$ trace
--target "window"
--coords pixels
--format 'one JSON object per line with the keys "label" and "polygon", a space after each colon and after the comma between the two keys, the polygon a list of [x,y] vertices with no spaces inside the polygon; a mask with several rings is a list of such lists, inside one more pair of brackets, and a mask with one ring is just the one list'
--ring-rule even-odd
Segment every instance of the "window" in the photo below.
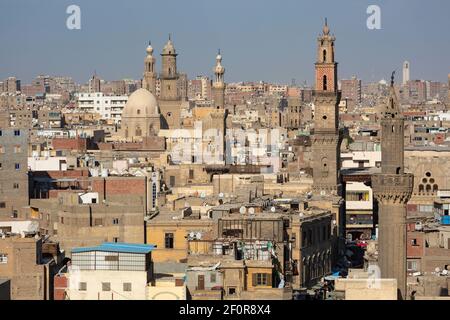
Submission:
{"label": "window", "polygon": [[131,292],[132,290],[132,284],[130,283],[123,283],[123,291],[126,292]]}
{"label": "window", "polygon": [[113,220],[113,224],[115,225],[119,224],[119,220],[120,219],[116,218],[114,219]]}
{"label": "window", "polygon": [[210,282],[212,283],[216,283],[217,278],[216,280],[216,274],[215,273],[211,273],[210,276]]}
{"label": "window", "polygon": [[19,189],[19,184],[17,183],[13,183],[13,188],[15,189]]}
{"label": "window", "polygon": [[0,136],[2,136],[2,130],[0,130]]}
{"label": "window", "polygon": [[174,246],[174,242],[173,235],[174,237],[173,233],[165,233],[165,248],[167,248],[172,249]]}
{"label": "window", "polygon": [[20,130],[14,130],[14,136],[20,136],[21,134]]}
{"label": "window", "polygon": [[15,170],[20,170],[20,164],[19,163],[15,163]]}
{"label": "window", "polygon": [[5,202],[0,202],[0,208],[5,208],[6,206]]}
{"label": "window", "polygon": [[119,238],[117,237],[113,237],[113,242],[117,243],[118,241],[119,243]]}
{"label": "window", "polygon": [[189,170],[189,179],[194,179],[194,170],[190,169]]}
{"label": "window", "polygon": [[102,291],[110,291],[111,289],[110,283],[108,282],[102,282]]}
{"label": "window", "polygon": [[21,146],[14,146],[14,153],[21,153]]}
{"label": "window", "polygon": [[411,245],[414,246],[418,246],[417,239],[411,239]]}
{"label": "window", "polygon": [[0,169],[2,169],[2,163],[0,163]]}
{"label": "window", "polygon": [[94,221],[94,226],[102,226],[103,224],[103,219],[99,218],[95,218]]}
{"label": "window", "polygon": [[323,90],[326,91],[327,89],[327,77],[325,74],[323,77]]}
{"label": "window", "polygon": [[8,261],[8,255],[4,253],[0,253],[0,264],[6,264]]}
{"label": "window", "polygon": [[235,295],[236,293],[236,288],[234,287],[229,287],[228,290],[228,295]]}
{"label": "window", "polygon": [[408,261],[407,263],[407,267],[408,271],[416,271],[417,269],[417,261]]}
{"label": "window", "polygon": [[78,285],[79,291],[86,291],[87,289],[87,283],[85,282],[79,282],[79,287]]}
{"label": "window", "polygon": [[253,274],[253,286],[271,286],[271,274],[267,273],[255,273],[257,274]]}
{"label": "window", "polygon": [[63,224],[64,224],[64,217],[60,217],[60,223]]}
{"label": "window", "polygon": [[0,153],[5,153],[5,151],[3,146],[0,146]]}

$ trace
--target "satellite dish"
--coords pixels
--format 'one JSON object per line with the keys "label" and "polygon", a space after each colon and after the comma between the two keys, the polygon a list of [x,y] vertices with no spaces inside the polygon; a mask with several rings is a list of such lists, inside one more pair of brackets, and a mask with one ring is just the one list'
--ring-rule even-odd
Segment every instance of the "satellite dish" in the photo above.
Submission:
{"label": "satellite dish", "polygon": [[195,235],[195,233],[194,232],[190,232],[189,234],[189,238],[193,239]]}
{"label": "satellite dish", "polygon": [[221,194],[220,192],[218,196],[220,197],[218,198],[223,198],[224,196],[225,195],[221,192]]}
{"label": "satellite dish", "polygon": [[202,236],[200,232],[197,232],[196,237],[196,239],[200,240]]}
{"label": "satellite dish", "polygon": [[304,215],[301,211],[299,214],[300,217],[304,217]]}
{"label": "satellite dish", "polygon": [[248,213],[253,215],[255,212],[255,210],[252,206],[251,208],[249,208],[248,212],[250,212]]}
{"label": "satellite dish", "polygon": [[276,210],[276,209],[273,205],[270,209],[270,211],[274,213]]}
{"label": "satellite dish", "polygon": [[240,207],[239,211],[241,214],[245,214],[246,212],[246,208],[247,207],[244,206]]}
{"label": "satellite dish", "polygon": [[189,203],[190,202],[185,202],[184,206],[186,207],[186,208],[190,206]]}
{"label": "satellite dish", "polygon": [[202,192],[200,195],[201,198],[205,198],[206,196],[205,192]]}
{"label": "satellite dish", "polygon": [[436,267],[435,270],[436,273],[439,273],[440,272],[440,268],[438,267]]}
{"label": "satellite dish", "polygon": [[447,276],[448,274],[448,270],[443,270],[442,273],[442,275]]}

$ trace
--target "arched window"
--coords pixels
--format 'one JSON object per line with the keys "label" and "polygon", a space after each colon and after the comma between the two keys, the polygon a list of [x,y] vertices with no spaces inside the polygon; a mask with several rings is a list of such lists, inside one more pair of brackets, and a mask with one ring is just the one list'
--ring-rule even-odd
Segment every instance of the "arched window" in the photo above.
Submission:
{"label": "arched window", "polygon": [[326,91],[327,89],[327,77],[325,74],[323,77],[323,90]]}
{"label": "arched window", "polygon": [[136,127],[135,132],[135,136],[142,136],[142,129],[141,131],[140,127]]}
{"label": "arched window", "polygon": [[325,49],[323,51],[323,62],[326,62],[326,57],[327,53]]}
{"label": "arched window", "polygon": [[140,115],[140,109],[137,109],[137,114]]}
{"label": "arched window", "polygon": [[438,186],[439,185],[435,184],[433,186],[433,192],[437,192],[438,190]]}
{"label": "arched window", "polygon": [[428,184],[426,186],[426,191],[427,193],[431,192],[431,186],[432,185]]}
{"label": "arched window", "polygon": [[424,191],[424,186],[425,185],[421,184],[419,186],[419,193],[423,193]]}

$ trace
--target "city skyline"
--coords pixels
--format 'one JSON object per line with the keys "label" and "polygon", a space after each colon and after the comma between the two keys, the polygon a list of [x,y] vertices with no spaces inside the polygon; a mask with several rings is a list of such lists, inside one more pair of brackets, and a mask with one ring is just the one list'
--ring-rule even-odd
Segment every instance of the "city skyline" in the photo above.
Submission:
{"label": "city skyline", "polygon": [[[215,55],[220,47],[227,70],[226,82],[253,81],[259,80],[278,83],[290,83],[293,78],[300,85],[305,79],[311,86],[313,77],[310,65],[315,59],[315,54],[308,44],[316,39],[318,30],[327,16],[333,34],[339,37],[337,61],[340,65],[341,79],[357,76],[365,82],[375,82],[387,77],[394,68],[400,76],[403,62],[407,60],[411,65],[411,79],[445,81],[448,72],[442,70],[441,64],[450,45],[442,41],[439,34],[432,30],[447,30],[449,22],[445,17],[447,2],[435,0],[425,8],[417,1],[377,2],[381,10],[381,30],[369,30],[366,25],[368,1],[347,1],[336,4],[328,0],[321,9],[315,4],[286,1],[280,3],[262,2],[228,3],[222,7],[216,3],[202,2],[185,4],[181,2],[171,4],[136,1],[132,3],[109,2],[63,1],[26,4],[28,9],[23,11],[24,1],[6,1],[2,3],[1,38],[9,43],[0,54],[2,65],[0,77],[16,76],[26,84],[39,74],[70,76],[78,83],[85,83],[95,71],[101,78],[109,80],[127,78],[138,79],[142,77],[142,61],[148,41],[151,40],[155,51],[157,70],[161,67],[160,52],[170,32],[179,55],[180,70],[192,78],[199,74],[211,76]],[[66,29],[66,9],[71,3],[81,7],[81,30]],[[6,33],[7,28],[17,30],[12,34]],[[375,42],[381,50],[372,50]],[[129,17],[123,17],[123,12],[129,13]],[[234,16],[232,24],[227,17]],[[417,20],[419,13],[423,18]],[[284,12],[279,15],[272,12]]]}

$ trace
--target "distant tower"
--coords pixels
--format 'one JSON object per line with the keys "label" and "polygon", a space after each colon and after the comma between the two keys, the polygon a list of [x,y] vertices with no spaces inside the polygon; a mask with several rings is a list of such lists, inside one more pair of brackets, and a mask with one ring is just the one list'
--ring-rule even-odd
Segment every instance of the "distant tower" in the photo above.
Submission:
{"label": "distant tower", "polygon": [[152,93],[152,94],[156,95],[156,80],[155,63],[155,59],[153,56],[153,49],[150,42],[146,50],[147,54],[147,55],[144,61],[145,63],[145,67],[143,76],[142,87],[146,89]]}
{"label": "distant tower", "polygon": [[179,100],[180,98],[178,91],[178,80],[177,65],[176,60],[177,54],[169,34],[169,39],[167,43],[164,47],[161,55],[162,57],[162,62],[161,85],[161,91],[160,100]]}
{"label": "distant tower", "polygon": [[403,85],[406,85],[407,83],[410,79],[410,65],[408,61],[405,61],[403,64]]}
{"label": "distant tower", "polygon": [[89,92],[93,93],[94,92],[101,92],[101,79],[97,76],[96,71],[94,71],[94,75],[92,77],[89,81]]}
{"label": "distant tower", "polygon": [[381,131],[382,173],[373,175],[372,180],[375,198],[378,202],[379,212],[379,256],[378,260],[382,278],[396,278],[398,287],[400,299],[405,299],[407,291],[407,255],[406,205],[411,195],[413,186],[413,174],[404,174],[404,119],[401,113],[394,88],[394,72],[392,77],[388,102],[381,114]]}
{"label": "distant tower", "polygon": [[212,97],[214,102],[214,106],[218,109],[223,109],[224,107],[224,101],[225,87],[224,78],[225,68],[221,65],[222,57],[219,50],[218,54],[216,57],[216,65],[214,69],[215,77],[212,88]]}
{"label": "distant tower", "polygon": [[180,77],[177,71],[177,65],[176,60],[177,54],[171,39],[170,34],[168,41],[164,47],[161,54],[162,58],[162,71],[160,75],[160,96],[158,101],[162,116],[162,129],[173,129],[180,128],[181,124],[181,108],[182,104],[181,91],[179,87]]}
{"label": "distant tower", "polygon": [[314,119],[314,131],[312,147],[313,159],[313,191],[322,195],[330,194],[335,195],[341,195],[341,187],[339,174],[340,164],[340,146],[342,138],[339,130],[338,119],[338,107],[340,100],[340,93],[337,87],[337,64],[334,59],[334,45],[335,37],[330,35],[330,31],[326,19],[323,29],[323,34],[318,37],[317,60],[315,64],[315,95],[314,102],[315,106]]}

